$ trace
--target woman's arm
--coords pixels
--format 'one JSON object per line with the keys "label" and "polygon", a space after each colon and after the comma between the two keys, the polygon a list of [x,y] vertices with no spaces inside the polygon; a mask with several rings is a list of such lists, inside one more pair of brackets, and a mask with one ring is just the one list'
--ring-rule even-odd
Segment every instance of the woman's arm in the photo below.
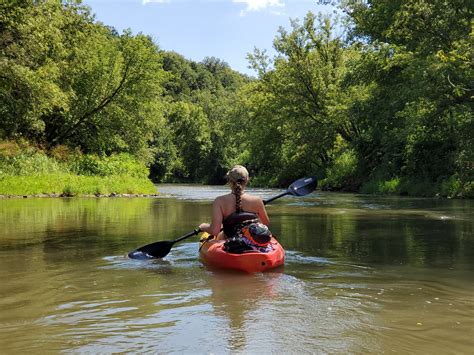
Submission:
{"label": "woman's arm", "polygon": [[269,226],[270,222],[265,206],[260,198],[258,198],[258,202],[257,203],[258,205],[257,214],[261,222],[267,226]]}
{"label": "woman's arm", "polygon": [[212,235],[218,235],[222,227],[222,223],[223,217],[222,210],[218,199],[215,199],[213,203],[212,212],[212,217],[211,224],[207,223],[202,223],[199,227],[202,231],[206,232]]}

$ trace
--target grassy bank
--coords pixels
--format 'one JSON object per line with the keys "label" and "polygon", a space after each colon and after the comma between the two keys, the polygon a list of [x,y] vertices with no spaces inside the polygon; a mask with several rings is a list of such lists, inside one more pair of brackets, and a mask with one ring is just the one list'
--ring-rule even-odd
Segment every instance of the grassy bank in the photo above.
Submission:
{"label": "grassy bank", "polygon": [[123,194],[156,194],[156,188],[148,178],[148,170],[146,166],[135,158],[127,154],[122,154],[100,157],[93,155],[82,154],[78,151],[71,151],[66,147],[57,147],[51,150],[46,150],[32,146],[25,142],[21,143],[6,141],[8,142],[0,142],[0,195],[8,196],[17,195],[56,195],[69,196]]}
{"label": "grassy bank", "polygon": [[156,194],[156,189],[151,180],[121,175],[104,176],[81,176],[70,174],[60,174],[24,176],[6,176],[0,179],[0,195],[27,195],[50,194],[58,194],[64,196],[93,195],[124,194]]}

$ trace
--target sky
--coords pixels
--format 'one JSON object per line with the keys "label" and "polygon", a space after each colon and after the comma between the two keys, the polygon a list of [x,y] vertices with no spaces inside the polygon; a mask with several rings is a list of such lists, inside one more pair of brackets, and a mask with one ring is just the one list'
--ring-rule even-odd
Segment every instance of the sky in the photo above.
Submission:
{"label": "sky", "polygon": [[141,33],[151,36],[161,49],[176,52],[191,60],[199,62],[206,57],[216,57],[228,63],[232,69],[250,75],[256,75],[248,66],[246,55],[256,47],[262,50],[266,49],[271,57],[275,54],[272,44],[280,26],[290,29],[290,18],[302,20],[308,11],[329,13],[334,10],[329,6],[317,5],[317,0],[83,0],[92,10],[97,20],[108,26],[114,26],[120,33],[125,29],[131,29],[134,34]]}

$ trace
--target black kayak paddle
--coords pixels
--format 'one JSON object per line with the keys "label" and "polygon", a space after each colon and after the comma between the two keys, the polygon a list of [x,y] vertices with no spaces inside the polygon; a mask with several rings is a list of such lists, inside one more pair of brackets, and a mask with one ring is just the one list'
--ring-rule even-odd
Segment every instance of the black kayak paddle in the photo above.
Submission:
{"label": "black kayak paddle", "polygon": [[[172,241],[160,241],[148,244],[128,253],[128,256],[133,259],[145,260],[146,259],[162,258],[168,254],[174,244],[195,235],[199,234],[201,231],[198,227],[194,230]],[[304,196],[314,191],[317,186],[317,179],[313,177],[299,179],[292,183],[285,192],[283,192],[278,195],[263,201],[265,205],[273,201],[286,195],[300,196]]]}

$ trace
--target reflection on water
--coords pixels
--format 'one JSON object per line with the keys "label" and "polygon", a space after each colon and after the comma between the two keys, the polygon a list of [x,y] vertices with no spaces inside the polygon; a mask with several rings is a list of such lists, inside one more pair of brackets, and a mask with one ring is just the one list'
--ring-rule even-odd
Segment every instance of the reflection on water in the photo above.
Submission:
{"label": "reflection on water", "polygon": [[[164,260],[140,261],[125,258],[127,252],[141,245],[160,240],[170,240],[187,233],[210,217],[210,201],[224,191],[224,187],[210,187],[165,185],[159,186],[164,198],[152,199],[34,199],[0,200],[0,348],[4,354],[24,351],[105,353],[116,352],[189,353],[379,353],[383,352],[420,353],[469,353],[473,347],[473,282],[474,270],[473,201],[418,199],[341,194],[317,193],[301,198],[290,197],[278,200],[268,206],[272,229],[287,250],[286,266],[274,272],[252,275],[208,270],[197,259],[197,238],[177,244]],[[280,191],[262,189],[254,191],[266,199]]]}

